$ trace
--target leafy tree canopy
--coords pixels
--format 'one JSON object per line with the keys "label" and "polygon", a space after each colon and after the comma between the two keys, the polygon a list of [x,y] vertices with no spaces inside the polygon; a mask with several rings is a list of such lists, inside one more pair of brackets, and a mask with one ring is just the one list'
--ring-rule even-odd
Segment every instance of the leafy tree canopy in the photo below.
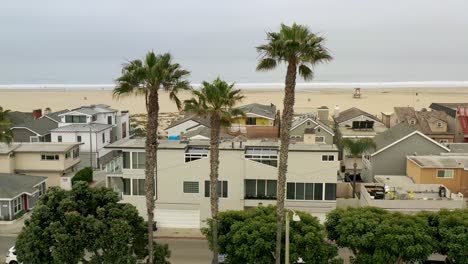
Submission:
{"label": "leafy tree canopy", "polygon": [[16,247],[19,262],[34,264],[47,263],[135,263],[138,259],[142,259],[147,255],[146,244],[147,235],[145,223],[138,213],[135,207],[129,204],[118,204],[118,195],[109,188],[91,188],[84,182],[76,182],[70,192],[56,187],[50,189],[41,199],[35,207],[30,219],[25,221],[25,225],[16,242]]}
{"label": "leafy tree canopy", "polygon": [[[254,209],[243,211],[228,211],[219,213],[219,250],[220,254],[227,254],[229,263],[245,263],[266,264],[275,262],[274,255],[276,244],[276,207],[271,206],[265,207],[260,206]],[[300,257],[307,263],[342,263],[336,258],[337,254],[337,250],[336,246],[329,244],[325,239],[325,233],[323,227],[316,218],[305,212],[297,212],[301,219],[298,223],[290,220],[290,262],[292,263]],[[211,228],[212,222],[210,218],[208,221],[208,227],[202,230],[212,247],[211,234]],[[290,217],[292,220],[292,213]]]}

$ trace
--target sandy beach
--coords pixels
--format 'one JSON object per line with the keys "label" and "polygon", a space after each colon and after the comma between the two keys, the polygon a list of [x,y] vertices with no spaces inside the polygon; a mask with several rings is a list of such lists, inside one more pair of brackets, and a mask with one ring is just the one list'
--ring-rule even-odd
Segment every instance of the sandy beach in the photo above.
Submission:
{"label": "sandy beach", "polygon": [[[295,111],[299,113],[306,112],[317,107],[326,106],[333,110],[336,104],[343,110],[355,106],[379,116],[381,112],[393,111],[394,106],[412,106],[418,109],[423,108],[428,108],[432,102],[468,102],[468,87],[465,88],[396,88],[362,89],[362,99],[352,99],[353,90],[347,89],[327,89],[300,91],[296,93]],[[49,107],[54,111],[65,109],[71,109],[82,105],[99,104],[107,104],[118,110],[128,110],[134,114],[146,112],[143,97],[132,96],[119,98],[114,98],[111,91],[105,90],[0,90],[0,107],[14,111],[29,111],[36,109]],[[243,104],[255,102],[265,104],[274,103],[280,110],[282,107],[283,92],[279,90],[256,90],[244,89],[245,98]],[[161,112],[177,112],[176,106],[169,100],[167,93],[162,92],[160,99]],[[188,93],[180,93],[181,99],[188,99]]]}

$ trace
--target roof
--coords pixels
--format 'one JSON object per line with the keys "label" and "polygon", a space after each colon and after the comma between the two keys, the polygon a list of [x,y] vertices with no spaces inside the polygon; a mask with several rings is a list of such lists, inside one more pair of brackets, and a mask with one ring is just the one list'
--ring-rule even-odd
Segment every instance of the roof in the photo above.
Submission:
{"label": "roof", "polygon": [[468,156],[443,156],[429,155],[427,156],[408,156],[407,159],[411,160],[421,167],[432,168],[468,168]]}
{"label": "roof", "polygon": [[90,124],[72,124],[60,127],[54,128],[56,129],[51,130],[51,132],[89,132],[91,127],[91,132],[99,132],[106,129],[113,127],[112,125],[96,123],[92,123]]}
{"label": "roof", "polygon": [[[225,140],[220,143],[220,150],[244,150],[249,147],[256,147],[279,148],[280,144],[279,141],[271,140],[249,140],[242,142],[235,142],[232,140]],[[210,142],[207,140],[191,140],[187,141],[171,140],[159,140],[158,149],[184,149],[189,146],[209,146]],[[290,144],[289,149],[291,151],[299,151],[322,152],[338,152],[338,148],[334,145],[324,144],[314,144],[296,143],[294,144]],[[105,148],[116,149],[145,149],[145,138],[139,138],[137,139],[122,139],[106,146]]]}
{"label": "roof", "polygon": [[191,120],[204,126],[209,128],[211,126],[210,123],[210,118],[208,117],[201,117],[196,114],[192,113],[188,113],[181,118],[173,121],[166,129],[177,126],[178,125]]}
{"label": "roof", "polygon": [[[428,111],[427,110],[417,111],[412,107],[394,107],[395,113],[399,121],[404,123],[409,126],[425,134],[440,135],[454,135],[454,128],[450,124],[448,117],[449,117],[446,112],[436,110]],[[433,131],[430,126],[430,123],[438,122],[436,121],[441,121],[447,124],[447,131],[440,132],[438,131]],[[412,119],[416,123],[411,124]]]}
{"label": "roof", "polygon": [[48,114],[36,119],[33,117],[32,113],[24,112],[11,112],[7,115],[12,122],[12,126],[11,129],[16,129],[25,128],[35,133],[40,135],[44,135],[49,134],[50,130],[58,127],[58,122],[60,122],[58,115],[61,113],[68,111],[69,110],[62,110]]}
{"label": "roof", "polygon": [[404,124],[400,123],[388,129],[382,133],[374,137],[374,141],[376,144],[376,151],[380,150],[380,149],[384,148],[398,140],[412,133],[416,130],[407,126]]}
{"label": "roof", "polygon": [[77,112],[92,116],[92,115],[100,113],[112,113],[117,112],[117,110],[110,108],[110,106],[103,104],[97,104],[99,105],[82,106],[60,114],[59,116],[67,114],[71,112]]}
{"label": "roof", "polygon": [[32,194],[38,190],[33,187],[47,179],[47,177],[37,176],[29,176],[16,174],[12,174],[0,173],[0,199],[11,199],[23,193],[27,193]]}
{"label": "roof", "polygon": [[307,121],[309,121],[314,122],[317,126],[313,128],[315,129],[318,126],[320,126],[330,134],[334,137],[334,133],[332,129],[327,125],[320,120],[311,116],[312,115],[306,114],[296,118],[292,123],[290,131],[291,129],[291,131],[300,125]]}
{"label": "roof", "polygon": [[365,116],[378,122],[380,122],[382,121],[375,116],[369,113],[355,107],[353,107],[339,113],[339,116],[334,118],[336,123],[341,123],[362,115],[363,116]]}
{"label": "roof", "polygon": [[13,151],[19,147],[19,144],[15,144],[15,143],[10,144],[0,143],[0,154],[7,154]]}
{"label": "roof", "polygon": [[43,116],[46,117],[47,117],[57,122],[61,122],[59,115],[61,115],[61,114],[69,112],[71,110],[66,109],[64,110],[63,110],[55,112],[54,112]]}
{"label": "roof", "polygon": [[468,103],[432,103],[430,106],[431,109],[442,111],[446,112],[448,115],[454,118],[456,117],[456,111],[459,105],[460,106],[464,108],[468,108]]}
{"label": "roof", "polygon": [[448,147],[451,151],[451,153],[468,153],[468,143],[450,143],[449,145],[448,143]]}
{"label": "roof", "polygon": [[[199,135],[204,137],[207,138],[211,138],[211,128],[205,127],[200,127],[196,129],[189,131],[183,134],[183,136],[190,139],[191,138]],[[220,138],[223,139],[230,139],[234,138],[234,136],[221,132],[220,134]]]}
{"label": "roof", "polygon": [[268,105],[264,105],[256,103],[255,103],[245,105],[237,107],[241,110],[246,114],[252,114],[267,118],[268,119],[274,120],[276,116],[276,106],[273,104]]}
{"label": "roof", "polygon": [[19,146],[13,151],[18,152],[50,152],[54,153],[59,152],[59,153],[66,152],[74,147],[79,145],[83,143],[58,143],[42,142],[40,143],[15,143]]}

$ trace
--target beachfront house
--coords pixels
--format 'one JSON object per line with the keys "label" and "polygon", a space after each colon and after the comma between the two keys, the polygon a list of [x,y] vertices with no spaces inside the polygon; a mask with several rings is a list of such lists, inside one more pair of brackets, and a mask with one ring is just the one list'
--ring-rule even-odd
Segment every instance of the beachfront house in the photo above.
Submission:
{"label": "beachfront house", "polygon": [[98,105],[84,106],[59,114],[60,122],[57,128],[51,130],[51,138],[52,142],[75,142],[80,143],[80,149],[82,157],[82,166],[90,166],[97,168],[106,163],[113,158],[114,154],[111,150],[103,148],[109,144],[120,139],[129,137],[130,123],[128,111],[121,111],[120,116],[117,110],[112,109],[107,105]]}
{"label": "beachfront house", "polygon": [[413,107],[394,107],[394,112],[390,114],[381,113],[383,121],[388,127],[392,127],[398,124],[404,124],[414,129],[419,131],[438,142],[446,144],[455,142],[455,119],[450,116],[445,112],[436,110],[428,111],[424,108],[420,111],[416,111]]}
{"label": "beachfront house", "polygon": [[23,212],[28,211],[33,208],[39,199],[46,191],[46,177],[39,177],[5,173],[0,173],[0,221],[9,221],[13,220]]}
{"label": "beachfront house", "polygon": [[29,175],[30,176],[48,177],[48,186],[59,186],[66,189],[71,188],[71,179],[74,175],[80,162],[79,143],[13,143],[9,145],[0,143],[0,173]]}
{"label": "beachfront house", "polygon": [[324,122],[328,121],[328,112],[327,110],[326,118],[310,114],[305,114],[298,117],[293,121],[290,131],[290,138],[296,141],[301,141],[306,143],[319,144],[333,144],[335,134],[332,128],[331,128]]}
{"label": "beachfront house", "polygon": [[[345,138],[353,139],[366,138],[373,138],[383,132],[387,129],[380,119],[373,115],[358,108],[353,107],[341,112],[339,106],[336,106],[333,118],[335,127],[335,141],[341,152],[340,158],[342,161],[341,167],[345,175],[354,173],[354,159],[345,151],[341,145],[341,140]],[[360,179],[360,173],[363,167],[361,159],[357,159],[357,179]]]}
{"label": "beachfront house", "polygon": [[[210,217],[209,158],[209,140],[190,141],[160,140],[158,148],[158,173],[156,183],[156,220],[159,227],[184,228],[199,228],[206,225],[205,220]],[[279,145],[278,141],[258,140],[249,140],[242,142],[227,140],[220,143],[219,185],[218,190],[220,211],[231,210],[241,210],[263,205],[276,204],[277,186],[277,172]],[[336,190],[337,172],[339,168],[338,149],[333,145],[309,144],[290,144],[288,170],[288,177],[285,207],[305,211],[324,219],[325,213],[334,209],[336,205]],[[135,205],[142,216],[146,219],[145,198],[145,139],[125,139],[113,143],[106,147],[119,152],[119,157],[107,165],[107,186],[113,189],[121,195],[122,201]]]}
{"label": "beachfront house", "polygon": [[50,130],[57,128],[60,122],[58,115],[62,113],[69,111],[67,110],[63,110],[55,112],[52,112],[50,108],[46,108],[44,111],[41,109],[37,109],[30,112],[23,112],[15,111],[8,113],[8,117],[12,123],[11,129],[13,136],[13,142],[51,142],[51,137]]}
{"label": "beachfront house", "polygon": [[450,151],[447,147],[425,135],[421,132],[410,127],[404,124],[398,124],[375,137],[376,149],[368,152],[363,155],[362,160],[363,167],[361,173],[362,179],[366,182],[374,182],[374,175],[406,175],[406,157],[412,155],[416,156],[423,155],[438,155],[441,153],[446,153]]}

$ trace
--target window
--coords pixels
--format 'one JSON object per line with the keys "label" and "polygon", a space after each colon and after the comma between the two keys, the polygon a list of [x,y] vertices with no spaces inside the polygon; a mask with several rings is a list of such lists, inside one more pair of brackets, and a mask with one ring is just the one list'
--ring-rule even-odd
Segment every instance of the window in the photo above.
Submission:
{"label": "window", "polygon": [[102,143],[105,143],[105,133],[102,133]]}
{"label": "window", "polygon": [[275,180],[245,180],[245,198],[248,199],[263,198],[267,198],[276,199],[277,191],[277,181]]}
{"label": "window", "polygon": [[352,124],[352,129],[372,129],[374,124],[374,121],[353,121]]}
{"label": "window", "polygon": [[333,155],[322,155],[322,161],[333,161],[335,160],[335,156]]}
{"label": "window", "polygon": [[132,169],[145,169],[146,157],[146,153],[144,152],[132,152]]}
{"label": "window", "polygon": [[112,123],[112,116],[108,116],[107,120],[108,118],[108,124],[111,125],[112,125],[113,121]]}
{"label": "window", "polygon": [[73,158],[75,158],[79,157],[80,153],[79,152],[79,148],[75,148],[74,150],[73,148]]}
{"label": "window", "polygon": [[[228,182],[226,181],[218,181],[218,187],[217,185],[218,193],[218,197],[223,198],[227,198],[228,196]],[[205,181],[205,197],[210,197],[210,181]]]}
{"label": "window", "polygon": [[[323,200],[323,183],[302,183],[288,182],[287,185],[286,198],[292,200]],[[336,184],[332,184],[328,187],[329,189],[329,194],[326,193],[325,200],[336,200]]]}
{"label": "window", "polygon": [[307,121],[307,126],[310,126],[311,124],[311,122],[309,121]]}
{"label": "window", "polygon": [[41,154],[41,160],[59,160],[59,155],[55,154]]}
{"label": "window", "polygon": [[437,170],[437,178],[453,178],[454,172],[454,170]]}
{"label": "window", "polygon": [[68,123],[86,123],[86,116],[82,115],[68,115],[66,116],[65,117],[65,122]]}
{"label": "window", "polygon": [[127,134],[127,131],[126,122],[123,122],[122,125],[122,138],[126,138]]}
{"label": "window", "polygon": [[336,183],[325,183],[325,200],[336,200]]}
{"label": "window", "polygon": [[39,137],[37,136],[30,136],[30,142],[39,142]]}
{"label": "window", "polygon": [[445,143],[443,144],[449,143],[449,140],[447,139],[441,139],[440,138],[439,143]]}
{"label": "window", "polygon": [[39,197],[41,197],[45,192],[45,183],[41,183],[38,187],[37,185],[37,188],[39,192]]}
{"label": "window", "polygon": [[251,147],[247,147],[245,153],[245,158],[254,161],[268,165],[275,167],[277,167],[278,155],[278,150],[273,148],[267,148]]}
{"label": "window", "polygon": [[199,193],[199,182],[189,181],[184,181],[183,184],[183,192],[186,193]]}
{"label": "window", "polygon": [[325,141],[325,137],[323,136],[316,136],[315,138],[315,142],[320,143],[326,142]]}
{"label": "window", "polygon": [[437,122],[437,127],[440,127],[438,128],[442,127],[442,122]]}
{"label": "window", "polygon": [[77,142],[82,142],[82,137],[81,136],[77,136]]}
{"label": "window", "polygon": [[13,208],[14,214],[16,214],[22,210],[23,208],[23,201],[22,196],[20,196],[16,198],[13,201]]}
{"label": "window", "polygon": [[417,122],[413,119],[411,120],[410,121],[410,125],[415,125],[416,123]]}
{"label": "window", "polygon": [[256,125],[256,118],[254,117],[247,117],[246,121],[246,125]]}
{"label": "window", "polygon": [[123,183],[123,195],[131,195],[131,184],[130,179],[124,178],[122,179]]}
{"label": "window", "polygon": [[200,159],[205,158],[208,156],[208,149],[207,147],[199,146],[201,147],[195,146],[190,146],[192,147],[188,147],[185,153],[185,162],[189,162]]}
{"label": "window", "polygon": [[92,117],[92,121],[96,121],[97,119],[97,115],[93,115]]}
{"label": "window", "polygon": [[123,158],[123,168],[126,169],[131,169],[130,164],[130,152],[123,152],[122,156]]}
{"label": "window", "polygon": [[62,142],[62,136],[58,136],[58,142]]}
{"label": "window", "polygon": [[320,126],[318,129],[317,127],[317,132],[321,132]]}
{"label": "window", "polygon": [[69,151],[65,153],[65,158],[67,159],[71,157],[71,151]]}
{"label": "window", "polygon": [[145,189],[145,179],[132,179],[132,195],[139,196],[143,196],[146,194]]}

